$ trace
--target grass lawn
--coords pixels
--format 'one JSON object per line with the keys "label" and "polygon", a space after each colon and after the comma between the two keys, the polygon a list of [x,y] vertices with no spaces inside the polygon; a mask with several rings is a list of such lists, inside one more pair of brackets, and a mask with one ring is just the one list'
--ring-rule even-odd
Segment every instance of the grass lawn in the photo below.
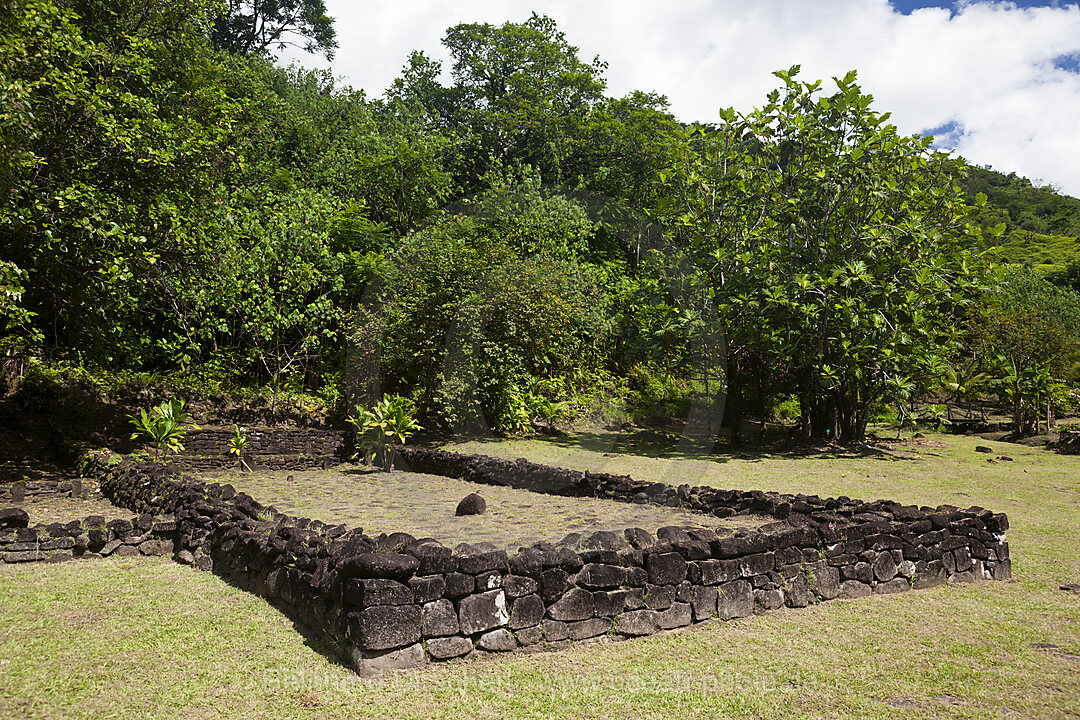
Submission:
{"label": "grass lawn", "polygon": [[[163,559],[122,559],[38,567],[0,566],[0,718],[359,718],[594,718],[833,717],[1080,718],[1080,596],[1057,588],[1080,579],[1080,460],[1020,446],[938,435],[860,456],[755,454],[702,457],[671,439],[595,433],[560,439],[464,444],[463,449],[673,482],[888,499],[920,504],[980,505],[1010,514],[1014,580],[957,586],[822,605],[668,633],[630,642],[585,644],[563,651],[442,665],[374,681],[361,680],[328,657],[270,605],[211,576]],[[974,453],[975,444],[992,445],[994,455]]]}

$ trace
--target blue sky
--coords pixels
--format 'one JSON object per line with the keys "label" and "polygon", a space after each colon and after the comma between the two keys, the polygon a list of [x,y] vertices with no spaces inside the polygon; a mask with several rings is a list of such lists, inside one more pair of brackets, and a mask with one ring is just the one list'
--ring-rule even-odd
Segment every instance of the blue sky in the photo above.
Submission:
{"label": "blue sky", "polygon": [[446,29],[456,23],[522,21],[534,10],[554,18],[584,59],[598,55],[607,62],[608,93],[618,96],[636,89],[666,93],[676,116],[685,121],[715,122],[719,108],[730,106],[746,112],[762,103],[766,93],[778,83],[771,71],[800,63],[804,79],[831,78],[856,68],[863,90],[874,94],[876,109],[889,112],[903,133],[934,132],[938,145],[958,152],[970,161],[1051,184],[1080,197],[1080,2],[1003,2],[984,0],[931,3],[905,0],[643,0],[405,0],[393,3],[359,3],[354,0],[325,0],[330,14],[336,18],[340,47],[333,63],[295,51],[281,56],[314,67],[329,67],[345,82],[374,96],[381,95],[415,48],[437,59],[447,58],[440,41]]}

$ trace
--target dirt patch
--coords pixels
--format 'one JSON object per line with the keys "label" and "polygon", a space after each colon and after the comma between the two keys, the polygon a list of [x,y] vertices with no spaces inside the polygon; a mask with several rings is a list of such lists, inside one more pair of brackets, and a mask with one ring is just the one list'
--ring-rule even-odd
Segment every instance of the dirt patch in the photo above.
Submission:
{"label": "dirt patch", "polygon": [[[348,468],[328,471],[207,474],[203,479],[226,482],[280,511],[327,522],[363,527],[368,534],[406,532],[418,537],[432,537],[446,544],[489,542],[506,549],[538,541],[557,542],[570,533],[590,533],[602,530],[619,531],[629,527],[640,527],[654,533],[659,527],[676,525],[710,529],[756,527],[773,519],[756,516],[738,516],[722,520],[678,508],[639,505],[591,498],[570,498],[540,494],[518,489],[480,485],[444,477],[407,472],[383,473]],[[477,491],[487,502],[487,512],[481,516],[455,517],[456,504],[466,495]]]}

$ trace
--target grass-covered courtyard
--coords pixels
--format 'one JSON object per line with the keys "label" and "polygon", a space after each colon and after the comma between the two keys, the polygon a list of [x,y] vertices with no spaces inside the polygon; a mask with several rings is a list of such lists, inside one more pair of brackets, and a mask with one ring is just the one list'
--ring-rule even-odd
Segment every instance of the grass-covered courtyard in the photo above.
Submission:
{"label": "grass-covered courtyard", "polygon": [[[267,603],[216,578],[163,559],[112,559],[47,566],[0,566],[0,716],[15,718],[290,718],[294,717],[479,718],[947,717],[968,718],[1067,718],[1080,716],[1080,595],[1058,589],[1080,579],[1080,460],[1029,447],[939,435],[856,453],[702,455],[663,438],[598,432],[548,440],[471,443],[450,448],[682,483],[897,500],[921,505],[979,505],[1010,514],[1014,579],[1008,582],[945,586],[924,591],[828,603],[726,623],[718,622],[629,642],[584,644],[563,651],[439,665],[375,681],[361,680]],[[993,454],[975,453],[975,444],[992,445]]]}

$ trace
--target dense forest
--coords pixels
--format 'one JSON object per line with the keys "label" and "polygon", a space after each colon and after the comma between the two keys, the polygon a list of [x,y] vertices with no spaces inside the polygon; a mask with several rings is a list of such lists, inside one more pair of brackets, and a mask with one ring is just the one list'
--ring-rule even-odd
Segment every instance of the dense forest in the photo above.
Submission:
{"label": "dense forest", "polygon": [[6,387],[76,375],[102,385],[163,381],[177,394],[263,393],[349,407],[392,394],[411,400],[425,428],[438,432],[527,432],[536,420],[601,415],[613,404],[640,422],[680,419],[739,443],[746,419],[790,418],[800,437],[858,441],[882,412],[940,416],[942,404],[989,392],[1010,403],[1020,432],[1051,411],[1076,412],[1080,201],[936,152],[927,137],[901,135],[859,86],[854,72],[826,83],[803,80],[797,67],[776,72],[777,85],[750,114],[726,110],[710,125],[680,123],[657,92],[607,95],[602,60],[584,60],[550,18],[534,15],[522,23],[456,25],[442,39],[451,58],[447,85],[441,64],[415,51],[385,95],[371,98],[323,72],[276,66],[269,54],[286,39],[331,56],[337,40],[321,0],[220,4],[203,0],[0,0],[0,343]]}

